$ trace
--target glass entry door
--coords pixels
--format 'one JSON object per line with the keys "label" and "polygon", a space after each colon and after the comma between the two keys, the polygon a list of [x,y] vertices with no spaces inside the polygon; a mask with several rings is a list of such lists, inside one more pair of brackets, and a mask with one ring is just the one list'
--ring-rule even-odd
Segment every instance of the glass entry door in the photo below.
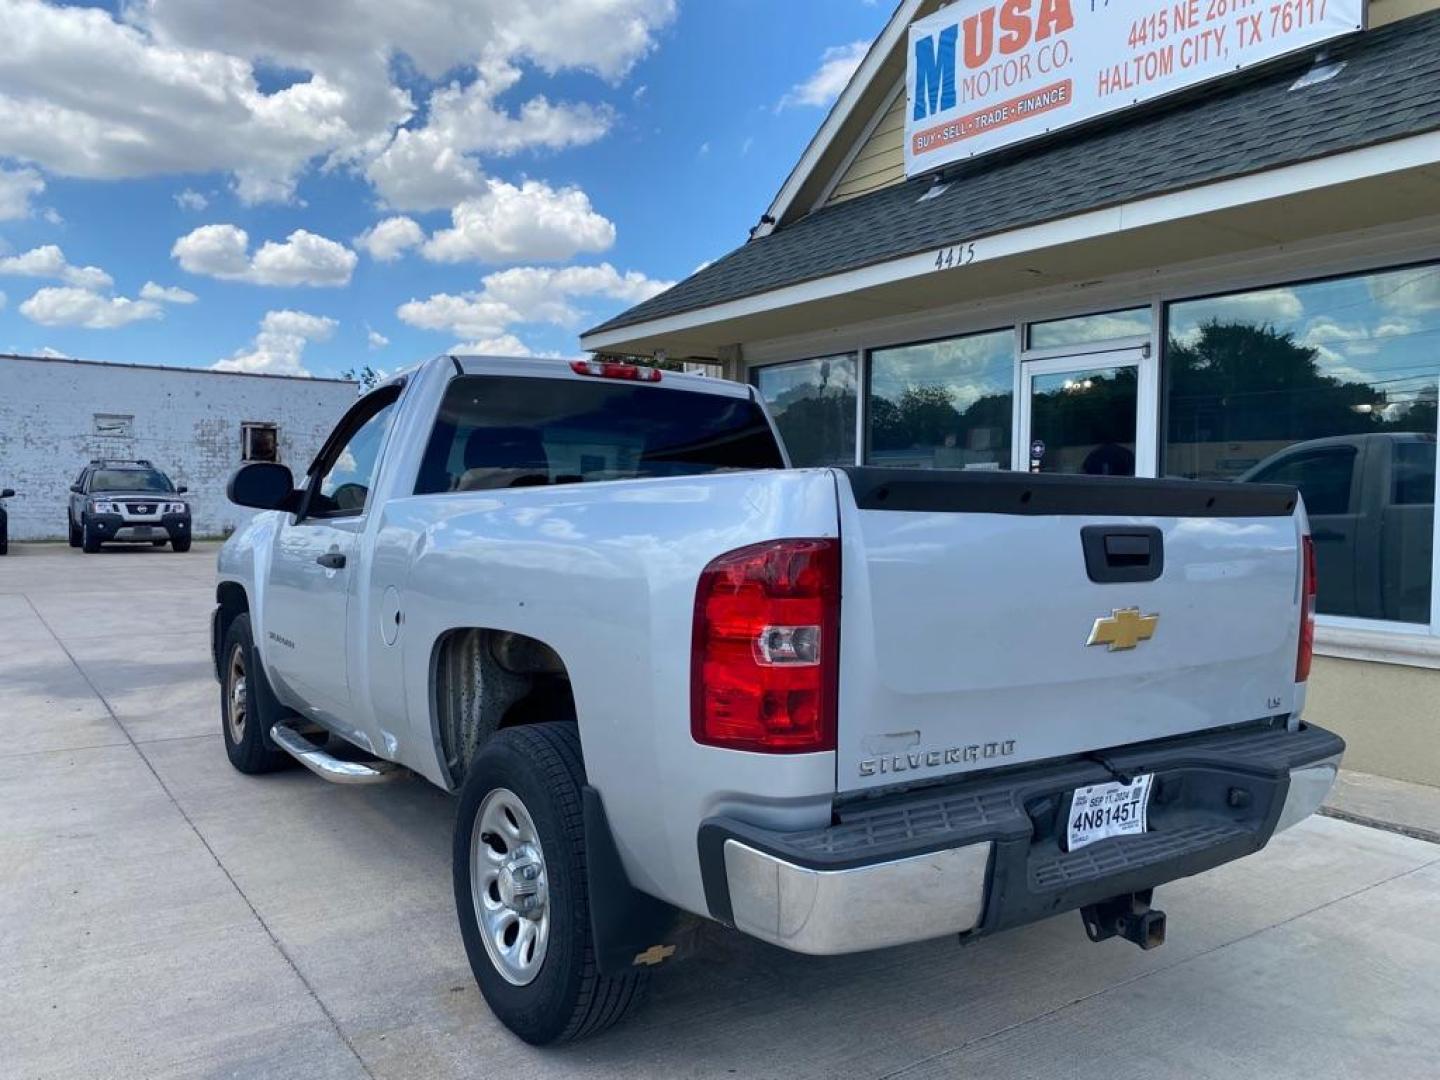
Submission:
{"label": "glass entry door", "polygon": [[1141,348],[1026,361],[1022,365],[1021,438],[1016,449],[1023,457],[1016,467],[1032,471],[1093,475],[1154,475],[1154,428],[1142,422],[1140,401],[1151,400],[1147,384],[1153,376]]}

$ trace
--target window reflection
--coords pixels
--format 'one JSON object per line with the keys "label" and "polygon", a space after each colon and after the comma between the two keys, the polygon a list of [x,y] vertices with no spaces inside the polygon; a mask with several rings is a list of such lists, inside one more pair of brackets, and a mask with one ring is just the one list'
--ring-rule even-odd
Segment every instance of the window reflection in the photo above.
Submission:
{"label": "window reflection", "polygon": [[1422,623],[1430,622],[1437,396],[1440,379],[1440,266],[1433,265],[1173,304],[1168,312],[1166,473],[1173,476],[1290,483],[1300,488],[1312,521],[1319,576],[1318,610],[1334,614]]}
{"label": "window reflection", "polygon": [[936,468],[975,468],[1006,469],[1010,468],[1015,333],[1009,329],[941,341],[874,351],[871,356],[871,391],[868,405],[869,463],[879,465]]}
{"label": "window reflection", "polygon": [[755,384],[776,422],[793,464],[798,467],[854,464],[857,393],[857,366],[855,353],[832,356],[763,367],[754,372]]}
{"label": "window reflection", "polygon": [[1031,324],[1028,331],[1029,347],[1035,349],[1094,343],[1128,338],[1148,336],[1151,330],[1151,310],[1149,306]]}

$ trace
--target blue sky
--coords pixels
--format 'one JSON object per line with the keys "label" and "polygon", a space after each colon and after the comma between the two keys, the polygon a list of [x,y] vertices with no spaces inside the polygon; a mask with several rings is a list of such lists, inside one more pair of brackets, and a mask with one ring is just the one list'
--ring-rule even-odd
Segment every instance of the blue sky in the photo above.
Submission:
{"label": "blue sky", "polygon": [[0,32],[8,43],[0,75],[0,350],[108,360],[329,375],[364,363],[391,370],[463,342],[503,352],[576,353],[578,333],[741,243],[822,119],[849,70],[891,12],[886,0],[437,0],[407,14],[392,0],[252,0],[219,8],[210,0],[140,0],[106,8],[10,0],[0,5]]}

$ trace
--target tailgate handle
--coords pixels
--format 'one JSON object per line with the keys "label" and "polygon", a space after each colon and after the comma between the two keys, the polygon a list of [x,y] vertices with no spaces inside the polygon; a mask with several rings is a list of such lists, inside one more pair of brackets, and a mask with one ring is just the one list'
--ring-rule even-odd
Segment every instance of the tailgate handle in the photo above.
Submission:
{"label": "tailgate handle", "polygon": [[1148,526],[1084,526],[1081,530],[1082,544],[1088,576],[1096,583],[1130,583],[1157,580],[1163,572],[1163,536],[1159,528]]}

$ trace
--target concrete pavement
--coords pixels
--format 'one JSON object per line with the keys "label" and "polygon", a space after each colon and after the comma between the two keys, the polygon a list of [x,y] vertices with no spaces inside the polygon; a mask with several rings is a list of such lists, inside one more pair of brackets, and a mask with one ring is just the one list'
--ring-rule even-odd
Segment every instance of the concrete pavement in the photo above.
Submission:
{"label": "concrete pavement", "polygon": [[963,1075],[1065,1077],[1401,1076],[1429,1074],[1440,1057],[1440,845],[1322,817],[1279,837],[1260,855],[1159,891],[1170,920],[1168,945],[1150,954],[1118,942],[1090,945],[1073,914],[963,947],[944,941],[863,956],[816,959],[793,956],[715,927],[699,957],[656,976],[650,1006],[628,1025],[592,1041],[542,1053],[513,1040],[490,1016],[471,979],[452,911],[449,858],[452,800],[415,779],[359,790],[331,786],[300,770],[252,779],[233,772],[224,758],[207,646],[215,548],[199,544],[188,556],[142,547],[84,556],[62,545],[17,545],[0,563],[0,1077],[934,1077]]}

